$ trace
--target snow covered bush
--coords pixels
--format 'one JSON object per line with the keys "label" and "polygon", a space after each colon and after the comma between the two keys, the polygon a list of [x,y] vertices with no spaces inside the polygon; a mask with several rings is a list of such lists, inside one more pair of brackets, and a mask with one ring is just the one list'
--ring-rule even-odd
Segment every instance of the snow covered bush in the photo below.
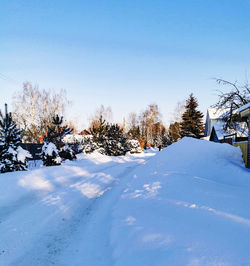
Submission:
{"label": "snow covered bush", "polygon": [[76,159],[75,151],[67,144],[65,145],[61,148],[59,152],[59,156],[64,160],[71,160]]}
{"label": "snow covered bush", "polygon": [[8,113],[7,108],[7,104],[5,104],[5,117],[2,114],[0,110],[0,172],[2,173],[16,171],[27,170],[27,160],[32,157],[29,152],[20,147],[21,141],[21,136],[20,134],[22,130],[17,129],[15,123],[13,122],[11,113]]}
{"label": "snow covered bush", "polygon": [[127,152],[134,153],[141,153],[142,151],[142,149],[141,149],[139,141],[134,139],[130,139],[132,140],[127,140],[126,143],[126,148]]}
{"label": "snow covered bush", "polygon": [[123,130],[116,124],[109,124],[104,121],[105,120],[100,120],[99,122],[99,126],[95,128],[91,131],[93,137],[92,138],[93,143],[91,147],[93,149],[95,149],[102,154],[104,154],[110,156],[118,156],[125,155],[126,151],[126,138],[123,134]]}
{"label": "snow covered bush", "polygon": [[51,166],[60,165],[62,160],[60,156],[59,157],[59,152],[55,144],[51,142],[46,143],[46,141],[42,147],[42,151],[41,154],[44,167],[45,166]]}
{"label": "snow covered bush", "polygon": [[72,135],[68,135],[63,138],[63,142],[70,145],[72,147],[76,154],[83,152],[86,153],[90,153],[98,149],[98,147],[94,141],[93,143],[93,137],[92,135],[88,135],[70,134]]}

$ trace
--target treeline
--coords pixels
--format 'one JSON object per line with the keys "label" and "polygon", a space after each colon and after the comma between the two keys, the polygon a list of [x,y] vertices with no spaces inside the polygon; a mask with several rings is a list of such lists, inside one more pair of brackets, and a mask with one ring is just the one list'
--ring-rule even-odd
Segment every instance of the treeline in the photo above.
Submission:
{"label": "treeline", "polygon": [[[190,136],[198,138],[202,135],[203,128],[202,121],[203,115],[197,110],[198,103],[195,97],[191,94],[184,105],[178,107],[179,117],[167,127],[162,123],[162,115],[157,104],[151,104],[140,113],[138,114],[131,112],[122,125],[115,123],[111,123],[112,113],[111,108],[102,106],[96,110],[91,119],[89,128],[84,129],[92,134],[96,131],[101,124],[100,122],[101,118],[105,124],[105,128],[116,128],[122,131],[123,136],[129,139],[135,139],[139,141],[141,148],[154,147],[160,148],[167,146],[185,136]],[[19,128],[23,129],[22,134],[24,142],[41,143],[49,130],[53,125],[53,119],[56,115],[65,116],[65,110],[70,103],[67,99],[66,92],[62,90],[58,93],[48,90],[40,90],[38,87],[26,82],[22,90],[14,96],[13,103],[13,118]],[[73,122],[68,122],[68,126],[75,132],[75,127]]]}
{"label": "treeline", "polygon": [[151,104],[143,111],[139,114],[131,113],[122,125],[111,122],[112,112],[110,107],[106,108],[102,106],[98,108],[92,117],[89,128],[83,130],[85,137],[83,141],[69,145],[64,141],[65,136],[71,134],[75,131],[73,122],[67,125],[62,117],[69,102],[66,97],[65,90],[55,94],[52,90],[39,90],[38,86],[33,86],[29,83],[24,83],[23,90],[14,96],[13,107],[13,114],[8,112],[6,104],[5,109],[5,114],[0,113],[0,172],[8,172],[27,169],[27,162],[31,155],[20,146],[20,142],[33,143],[43,143],[42,150],[40,155],[43,161],[44,166],[59,165],[66,160],[72,160],[76,158],[76,154],[82,152],[88,153],[96,151],[105,155],[114,156],[124,155],[128,152],[135,153],[139,152],[149,147],[156,147],[160,150],[165,147],[185,136],[189,136],[197,138],[201,137],[203,129],[202,119],[203,115],[197,110],[198,104],[196,98],[191,94],[182,108],[181,119],[173,123],[167,128],[162,121],[162,115],[157,104]]}

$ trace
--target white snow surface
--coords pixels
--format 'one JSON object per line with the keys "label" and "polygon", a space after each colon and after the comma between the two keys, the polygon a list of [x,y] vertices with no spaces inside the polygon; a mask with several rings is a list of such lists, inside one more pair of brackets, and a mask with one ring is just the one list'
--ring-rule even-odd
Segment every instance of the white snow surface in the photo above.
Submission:
{"label": "white snow surface", "polygon": [[29,153],[30,152],[24,149],[20,146],[18,146],[17,151],[17,160],[23,163],[25,163],[28,158],[32,158],[32,155]]}
{"label": "white snow surface", "polygon": [[146,153],[116,157],[107,157],[96,152],[88,155],[80,155],[76,161],[53,167],[38,167],[31,171],[0,174],[0,265],[84,265],[91,266],[176,265],[250,265],[250,171],[244,167],[240,149],[229,145],[185,138],[160,152],[150,150]]}
{"label": "white snow surface", "polygon": [[57,156],[58,152],[58,149],[57,149],[55,144],[51,142],[48,143],[44,143],[44,145],[42,147],[42,152],[44,152],[46,156],[47,155],[52,156],[54,152]]}

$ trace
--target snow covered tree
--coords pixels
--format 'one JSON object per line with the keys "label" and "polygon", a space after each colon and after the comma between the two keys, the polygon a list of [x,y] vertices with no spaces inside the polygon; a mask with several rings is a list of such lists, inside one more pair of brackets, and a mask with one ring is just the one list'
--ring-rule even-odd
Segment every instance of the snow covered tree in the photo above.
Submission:
{"label": "snow covered tree", "polygon": [[123,134],[123,130],[122,129],[119,125],[115,124],[110,124],[103,120],[102,116],[101,116],[94,127],[91,128],[90,131],[92,135],[92,139],[93,143],[92,142],[91,148],[95,148],[98,152],[111,156],[114,156],[125,155],[126,151],[126,138]]}
{"label": "snow covered tree", "polygon": [[60,117],[57,115],[52,118],[52,123],[53,123],[51,127],[49,127],[46,138],[45,137],[45,142],[42,148],[42,153],[41,153],[44,166],[60,165],[62,160],[68,160],[66,159],[72,160],[76,158],[75,152],[69,145],[65,145],[63,141],[63,139],[66,135],[71,134],[72,130],[66,126],[63,126],[63,117]]}
{"label": "snow covered tree", "polygon": [[22,130],[17,129],[15,123],[13,122],[11,113],[8,113],[7,104],[5,104],[5,114],[4,116],[0,110],[0,172],[2,173],[15,171],[26,170],[27,168],[27,160],[32,157],[29,152],[25,150],[20,146],[21,142],[21,136],[20,134]]}
{"label": "snow covered tree", "polygon": [[141,153],[142,151],[142,149],[141,149],[139,141],[135,139],[128,139],[126,142],[126,151],[132,153]]}
{"label": "snow covered tree", "polygon": [[63,126],[63,117],[59,117],[58,114],[52,118],[52,126],[48,128],[47,138],[46,138],[48,142],[51,142],[59,146],[63,145],[63,138],[67,135],[72,133],[72,129],[68,128],[67,126]]}
{"label": "snow covered tree", "polygon": [[187,136],[196,138],[200,138],[201,134],[203,131],[203,121],[202,123],[203,114],[199,111],[197,110],[198,104],[197,99],[192,95],[194,94],[190,94],[189,99],[186,101],[185,110],[182,116],[182,120],[180,124],[181,130],[180,132],[182,137]]}
{"label": "snow covered tree", "polygon": [[108,125],[106,121],[104,120],[102,116],[101,115],[98,121],[97,119],[97,123],[91,129],[90,127],[90,132],[93,137],[92,139],[95,144],[96,142],[97,147],[99,148],[103,148],[105,140],[106,140],[105,133],[106,135]]}
{"label": "snow covered tree", "polygon": [[51,142],[45,142],[42,147],[42,151],[41,154],[44,167],[45,166],[51,166],[60,165],[62,160],[60,156],[59,157],[59,152],[55,144]]}
{"label": "snow covered tree", "polygon": [[75,149],[72,148],[67,144],[62,147],[61,148],[59,152],[59,156],[62,158],[64,159],[62,160],[72,160],[76,159],[76,153]]}
{"label": "snow covered tree", "polygon": [[126,153],[126,139],[124,135],[123,134],[123,130],[116,124],[108,124],[106,127],[105,139],[103,145],[104,143],[103,147],[105,151],[105,154],[111,156],[116,156],[125,155]]}

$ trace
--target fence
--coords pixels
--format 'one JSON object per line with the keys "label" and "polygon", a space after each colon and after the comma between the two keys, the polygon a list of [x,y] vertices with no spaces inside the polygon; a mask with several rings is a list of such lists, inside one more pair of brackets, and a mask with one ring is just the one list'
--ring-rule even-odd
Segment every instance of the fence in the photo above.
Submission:
{"label": "fence", "polygon": [[243,158],[246,166],[247,166],[247,162],[248,146],[248,142],[246,141],[247,142],[242,142],[234,143],[233,146],[238,147],[240,147],[242,152]]}

